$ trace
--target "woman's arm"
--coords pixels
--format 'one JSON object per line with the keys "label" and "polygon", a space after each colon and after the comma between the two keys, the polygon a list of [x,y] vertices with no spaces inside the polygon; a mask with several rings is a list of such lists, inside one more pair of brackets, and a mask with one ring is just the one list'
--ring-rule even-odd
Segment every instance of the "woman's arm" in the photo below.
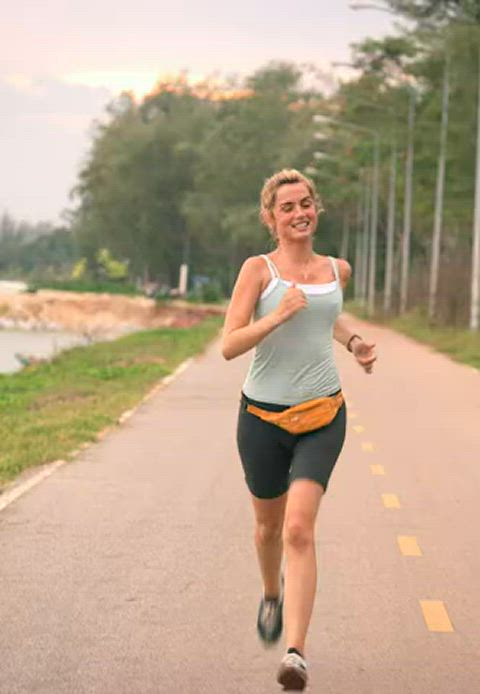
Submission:
{"label": "woman's arm", "polygon": [[[347,348],[355,357],[357,361],[364,369],[367,373],[371,373],[373,369],[373,364],[377,358],[374,350],[376,344],[371,344],[364,341],[362,337],[349,328],[348,323],[344,316],[340,315],[335,322],[333,334],[334,339]],[[338,264],[341,284],[343,289],[346,287],[351,276],[351,267],[347,261],[339,259]]]}
{"label": "woman's arm", "polygon": [[255,306],[262,290],[262,272],[264,268],[264,261],[259,257],[253,257],[246,260],[241,269],[235,285],[225,319],[223,334],[222,353],[225,359],[229,360],[241,355],[257,345],[260,341],[286,320],[299,310],[306,306],[306,297],[302,291],[294,287],[288,289],[277,308],[269,314],[256,321],[251,322]]}
{"label": "woman's arm", "polygon": [[262,268],[260,264],[265,262],[260,258],[253,257],[246,260],[241,269],[234,287],[225,320],[223,332],[222,353],[225,359],[230,360],[246,352],[253,347],[277,326],[271,314],[251,323],[252,314],[262,288]]}
{"label": "woman's arm", "polygon": [[347,348],[348,348],[350,352],[356,340],[361,340],[361,337],[357,334],[349,327],[347,320],[342,313],[335,321],[334,326],[333,336],[335,340]]}
{"label": "woman's arm", "polygon": [[[335,322],[333,336],[335,340],[346,347],[351,347],[350,340],[354,341],[355,334],[350,329],[346,323],[344,318],[340,315]],[[337,263],[342,290],[345,290],[352,273],[350,264],[345,260],[341,259],[337,259]]]}

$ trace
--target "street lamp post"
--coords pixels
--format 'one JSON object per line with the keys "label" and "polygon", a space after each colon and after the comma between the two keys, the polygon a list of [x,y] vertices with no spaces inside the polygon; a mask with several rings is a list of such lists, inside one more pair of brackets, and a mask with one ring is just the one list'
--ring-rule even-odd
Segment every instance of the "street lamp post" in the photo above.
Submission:
{"label": "street lamp post", "polygon": [[388,314],[391,310],[392,297],[393,277],[394,246],[395,236],[395,211],[397,155],[396,143],[393,139],[391,150],[390,173],[388,210],[387,227],[386,250],[385,276],[384,291],[384,312]]}
{"label": "street lamp post", "polygon": [[364,216],[364,202],[362,198],[363,191],[362,186],[362,180],[360,175],[359,185],[360,183],[360,191],[357,206],[357,231],[355,237],[355,250],[354,273],[354,297],[357,302],[360,298],[361,266],[362,252],[362,232]]}
{"label": "street lamp post", "polygon": [[350,221],[349,216],[347,211],[344,211],[343,215],[342,234],[342,238],[340,252],[340,257],[343,258],[348,259],[349,248],[350,232]]}
{"label": "street lamp post", "polygon": [[362,245],[362,255],[361,278],[360,298],[363,306],[365,306],[367,302],[368,272],[368,261],[369,235],[371,212],[371,204],[372,194],[370,182],[368,174],[367,173],[365,182],[364,223]]}
{"label": "street lamp post", "polygon": [[[391,157],[389,183],[388,198],[387,224],[386,243],[386,257],[384,287],[384,312],[387,313],[391,311],[393,279],[394,247],[395,212],[396,190],[397,145],[394,134],[392,135],[391,148]],[[390,108],[382,107],[375,104],[365,103],[367,107],[378,109],[386,113],[395,118],[395,115]],[[382,9],[372,6],[360,5],[362,6],[350,6],[354,9]],[[332,62],[332,66],[337,66],[356,67],[349,63],[339,62]],[[355,103],[364,103],[356,101]]]}
{"label": "street lamp post", "polygon": [[375,132],[374,147],[374,164],[373,171],[372,194],[371,220],[370,235],[369,278],[368,288],[367,309],[368,315],[373,316],[375,309],[375,293],[377,244],[378,222],[379,177],[379,162],[380,156],[379,135]]}
{"label": "street lamp post", "polygon": [[442,116],[441,121],[440,144],[437,173],[436,193],[435,202],[434,225],[432,240],[432,250],[430,274],[428,315],[430,320],[434,319],[436,312],[440,256],[443,210],[443,203],[445,183],[446,153],[448,126],[449,92],[449,59],[447,54],[445,61],[442,98]]}
{"label": "street lamp post", "polygon": [[[404,219],[401,250],[401,268],[400,291],[400,313],[405,312],[407,306],[408,294],[410,251],[412,207],[412,199],[413,187],[412,183],[413,175],[414,147],[414,132],[415,118],[416,96],[414,89],[410,87],[409,111],[408,116],[407,155],[406,160],[405,183],[404,206]],[[351,9],[358,10],[368,9],[386,12],[390,14],[395,14],[395,12],[386,8],[370,3],[353,2],[349,5]]]}
{"label": "street lamp post", "polygon": [[375,286],[376,264],[376,254],[378,226],[379,173],[380,161],[380,142],[379,133],[369,128],[345,121],[342,121],[323,115],[318,114],[313,117],[315,123],[330,123],[339,127],[366,132],[373,138],[373,172],[371,194],[370,235],[370,253],[368,271],[369,276],[367,302],[367,311],[369,315],[373,315],[375,308]]}
{"label": "street lamp post", "polygon": [[476,160],[475,204],[473,232],[472,267],[471,296],[470,321],[470,329],[475,331],[479,329],[480,321],[480,47],[479,49],[478,89],[477,135]]}
{"label": "street lamp post", "polygon": [[413,175],[414,143],[414,129],[415,119],[416,97],[414,90],[410,89],[408,125],[406,169],[405,184],[404,217],[404,222],[402,238],[401,261],[400,298],[400,313],[404,313],[407,307],[408,295],[409,271],[411,230],[412,206],[412,199],[413,187],[412,183]]}

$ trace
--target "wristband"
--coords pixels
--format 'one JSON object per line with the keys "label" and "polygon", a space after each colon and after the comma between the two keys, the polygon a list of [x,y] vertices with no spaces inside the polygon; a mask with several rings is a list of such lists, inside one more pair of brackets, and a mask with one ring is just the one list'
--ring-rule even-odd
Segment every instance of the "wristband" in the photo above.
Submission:
{"label": "wristband", "polygon": [[354,338],[358,338],[358,339],[362,340],[361,336],[357,334],[353,334],[349,339],[346,345],[346,347],[347,351],[352,352],[352,349],[351,344]]}

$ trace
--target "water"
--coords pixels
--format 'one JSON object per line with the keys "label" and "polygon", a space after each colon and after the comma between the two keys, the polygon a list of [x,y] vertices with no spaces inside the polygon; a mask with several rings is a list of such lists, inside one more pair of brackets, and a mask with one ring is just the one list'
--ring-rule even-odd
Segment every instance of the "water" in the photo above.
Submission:
{"label": "water", "polygon": [[22,281],[12,281],[0,280],[0,293],[9,294],[16,294],[25,291],[27,288],[27,284]]}
{"label": "water", "polygon": [[0,330],[0,373],[12,373],[22,368],[22,366],[15,356],[15,353],[20,353],[24,355],[33,355],[36,357],[50,357],[61,350],[81,344],[85,343],[84,337],[72,333],[64,332],[5,330]]}

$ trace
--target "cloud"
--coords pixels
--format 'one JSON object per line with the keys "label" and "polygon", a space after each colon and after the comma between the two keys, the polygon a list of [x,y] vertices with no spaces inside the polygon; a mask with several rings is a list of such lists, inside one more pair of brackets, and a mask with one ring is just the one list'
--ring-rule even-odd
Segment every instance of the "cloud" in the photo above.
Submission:
{"label": "cloud", "polygon": [[91,71],[72,73],[65,76],[64,79],[68,84],[82,85],[92,87],[103,87],[116,94],[126,90],[134,92],[136,96],[140,98],[151,91],[157,82],[159,75],[157,71],[138,71],[110,70],[108,71]]}
{"label": "cloud", "polygon": [[0,122],[0,140],[2,152],[2,179],[0,183],[0,210],[7,209],[13,216],[35,221],[39,219],[58,219],[62,209],[69,204],[68,193],[75,184],[78,170],[88,151],[90,143],[90,127],[94,120],[100,118],[113,95],[105,88],[70,84],[47,77],[31,77],[18,75],[0,75],[0,102],[2,106],[2,118]]}
{"label": "cloud", "polygon": [[43,88],[41,84],[35,83],[33,77],[19,73],[5,75],[2,80],[16,91],[20,93],[40,95],[44,92]]}

